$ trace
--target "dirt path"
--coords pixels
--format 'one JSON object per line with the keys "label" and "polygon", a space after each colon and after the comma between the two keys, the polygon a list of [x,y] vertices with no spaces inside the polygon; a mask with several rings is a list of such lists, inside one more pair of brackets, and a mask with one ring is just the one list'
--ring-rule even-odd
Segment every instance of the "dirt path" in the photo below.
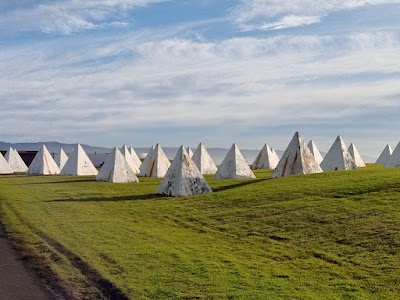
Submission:
{"label": "dirt path", "polygon": [[11,246],[7,238],[4,233],[3,229],[0,224],[0,300],[42,300],[53,299],[40,284],[39,279],[35,277],[34,273],[25,266],[22,261],[18,258],[18,254],[16,252]]}

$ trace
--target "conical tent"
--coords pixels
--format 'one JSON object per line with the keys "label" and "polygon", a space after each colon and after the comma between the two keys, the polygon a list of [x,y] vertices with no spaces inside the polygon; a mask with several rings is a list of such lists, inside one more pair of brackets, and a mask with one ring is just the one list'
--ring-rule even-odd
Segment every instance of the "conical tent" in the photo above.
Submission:
{"label": "conical tent", "polygon": [[213,179],[221,179],[242,178],[255,178],[254,174],[251,170],[236,144],[233,144],[220,166],[215,175]]}
{"label": "conical tent", "polygon": [[29,174],[50,175],[55,175],[60,173],[60,170],[58,166],[47,149],[45,145],[42,145],[42,146],[36,155],[31,163],[27,172]]}
{"label": "conical tent", "polygon": [[190,147],[188,147],[187,150],[187,152],[191,158],[192,158],[194,154]]}
{"label": "conical tent", "polygon": [[199,170],[201,174],[214,174],[217,172],[217,168],[214,162],[206,149],[202,143],[200,143],[193,155],[192,159],[196,166]]}
{"label": "conical tent", "polygon": [[275,157],[279,164],[280,159],[278,155],[273,147],[271,147],[271,151],[272,153]]}
{"label": "conical tent", "polygon": [[322,156],[319,151],[317,147],[313,141],[314,140],[310,140],[308,144],[309,145],[307,145],[314,157],[317,163],[319,164],[321,163],[323,159]]}
{"label": "conical tent", "polygon": [[138,165],[138,173],[136,173],[137,175],[140,171],[140,167],[142,163],[139,157],[133,147],[131,147],[130,146],[129,151],[134,162],[137,167]]}
{"label": "conical tent", "polygon": [[97,170],[84,150],[80,144],[78,144],[75,150],[70,153],[67,161],[60,173],[62,175],[76,175],[80,176],[97,175],[98,171]]}
{"label": "conical tent", "polygon": [[58,166],[60,170],[64,167],[66,162],[67,162],[68,158],[67,154],[65,152],[61,147],[60,150],[60,151],[55,154],[54,159],[54,160]]}
{"label": "conical tent", "polygon": [[151,153],[151,158],[150,156],[149,162],[145,169],[141,169],[140,176],[153,177],[157,177],[161,178],[164,177],[167,172],[167,171],[171,164],[164,152],[159,144],[157,144],[154,149]]}
{"label": "conical tent", "polygon": [[274,171],[272,175],[273,178],[295,175],[306,174],[318,173],[323,172],[319,165],[316,161],[313,155],[301,136],[296,132],[288,146]]}
{"label": "conical tent", "polygon": [[10,147],[4,157],[14,172],[23,172],[21,173],[27,172],[28,168],[25,163],[20,156],[18,152]]}
{"label": "conical tent", "polygon": [[322,170],[326,171],[347,170],[356,169],[357,167],[355,162],[348,150],[343,140],[339,134],[336,139],[326,155],[320,165]]}
{"label": "conical tent", "polygon": [[151,146],[148,151],[147,155],[146,156],[143,160],[141,165],[140,168],[139,176],[144,176],[143,173],[144,175],[146,171],[150,160],[151,159],[151,155],[154,149],[154,146]]}
{"label": "conical tent", "polygon": [[394,150],[392,154],[388,160],[386,162],[384,166],[386,167],[384,168],[399,168],[400,166],[400,141]]}
{"label": "conical tent", "polygon": [[351,143],[348,149],[348,150],[354,161],[357,167],[366,167],[366,166],[358,150],[354,144],[352,143]]}
{"label": "conical tent", "polygon": [[121,153],[125,158],[128,164],[131,168],[134,173],[137,174],[140,172],[139,167],[140,169],[140,165],[137,164],[137,160],[136,162],[128,149],[126,145],[124,145],[121,149]]}
{"label": "conical tent", "polygon": [[10,174],[14,173],[14,172],[11,167],[1,153],[0,154],[0,174]]}
{"label": "conical tent", "polygon": [[174,197],[185,196],[189,196],[197,194],[206,194],[212,192],[212,191],[205,179],[196,166],[183,146],[181,146],[165,176],[158,188],[156,194],[160,194]]}
{"label": "conical tent", "polygon": [[275,155],[272,152],[270,147],[266,144],[265,143],[263,147],[255,159],[252,165],[251,164],[251,169],[275,169],[279,161],[280,160],[277,160]]}
{"label": "conical tent", "polygon": [[96,177],[96,181],[103,181],[107,182],[120,183],[137,182],[139,181],[137,177],[129,165],[124,156],[118,149],[119,148],[114,148],[111,153],[107,158],[99,172]]}
{"label": "conical tent", "polygon": [[380,155],[375,163],[378,164],[385,164],[389,159],[393,152],[393,151],[390,145],[386,145],[386,146]]}

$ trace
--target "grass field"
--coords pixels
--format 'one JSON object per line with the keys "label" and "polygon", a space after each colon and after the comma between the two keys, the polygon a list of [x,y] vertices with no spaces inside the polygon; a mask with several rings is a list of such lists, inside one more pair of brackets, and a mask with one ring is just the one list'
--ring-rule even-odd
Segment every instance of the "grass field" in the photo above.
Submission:
{"label": "grass field", "polygon": [[153,195],[161,179],[141,178],[141,183],[117,184],[97,182],[91,177],[1,176],[0,181],[0,206],[3,223],[20,248],[45,277],[53,277],[58,286],[65,287],[70,297],[99,299],[101,294],[109,293],[105,297],[116,298],[124,295],[132,299],[400,299],[400,169],[385,169],[381,166],[370,165],[362,169],[274,179],[269,179],[270,171],[255,171],[257,179],[212,181],[212,177],[206,177],[214,193],[207,195],[179,198],[164,198]]}

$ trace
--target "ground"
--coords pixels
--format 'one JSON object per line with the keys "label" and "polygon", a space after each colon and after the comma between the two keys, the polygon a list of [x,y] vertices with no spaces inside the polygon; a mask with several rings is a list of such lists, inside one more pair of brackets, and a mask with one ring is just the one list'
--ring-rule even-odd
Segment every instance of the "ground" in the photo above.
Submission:
{"label": "ground", "polygon": [[400,298],[400,170],[371,165],[363,169],[270,179],[271,171],[256,171],[257,179],[228,180],[214,181],[211,176],[206,177],[214,193],[191,197],[169,198],[153,195],[161,179],[141,178],[141,183],[119,184],[96,182],[93,177],[46,176],[3,176],[0,181],[0,205],[3,223],[23,252],[30,257],[43,277],[53,277],[57,289],[71,297],[77,298],[186,299],[394,299]]}

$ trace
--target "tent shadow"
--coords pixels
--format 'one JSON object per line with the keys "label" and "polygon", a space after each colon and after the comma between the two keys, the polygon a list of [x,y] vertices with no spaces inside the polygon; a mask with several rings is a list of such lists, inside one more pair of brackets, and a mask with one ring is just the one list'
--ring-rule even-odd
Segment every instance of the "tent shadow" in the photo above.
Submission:
{"label": "tent shadow", "polygon": [[134,201],[147,200],[160,199],[160,195],[157,195],[153,193],[136,195],[131,195],[116,197],[106,197],[78,198],[70,198],[58,199],[43,201],[46,202],[50,203],[71,202],[109,202],[130,201]]}
{"label": "tent shadow", "polygon": [[20,184],[21,185],[38,185],[55,184],[59,184],[76,183],[94,182],[96,182],[96,179],[94,178],[89,178],[85,179],[68,180],[62,181],[52,181],[40,182],[36,182]]}
{"label": "tent shadow", "polygon": [[218,192],[233,189],[249,185],[259,183],[259,182],[269,180],[273,178],[258,178],[260,179],[246,180],[246,181],[231,185],[227,186],[224,186],[216,188],[213,189],[213,192]]}

